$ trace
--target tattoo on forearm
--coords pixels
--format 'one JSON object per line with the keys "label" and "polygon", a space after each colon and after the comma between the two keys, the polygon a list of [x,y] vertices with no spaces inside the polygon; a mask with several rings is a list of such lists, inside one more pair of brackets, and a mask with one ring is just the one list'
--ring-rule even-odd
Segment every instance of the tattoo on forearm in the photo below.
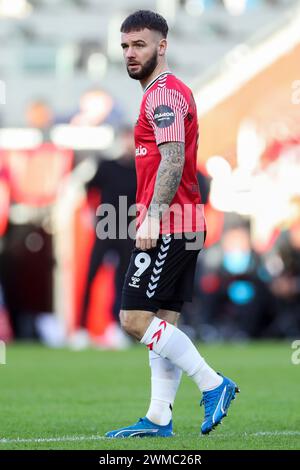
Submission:
{"label": "tattoo on forearm", "polygon": [[160,153],[162,158],[159,166],[155,184],[153,197],[148,211],[150,215],[158,217],[162,215],[162,206],[169,206],[175,195],[179,186],[182,175],[184,164],[185,148],[185,144],[181,142],[169,142],[159,146]]}

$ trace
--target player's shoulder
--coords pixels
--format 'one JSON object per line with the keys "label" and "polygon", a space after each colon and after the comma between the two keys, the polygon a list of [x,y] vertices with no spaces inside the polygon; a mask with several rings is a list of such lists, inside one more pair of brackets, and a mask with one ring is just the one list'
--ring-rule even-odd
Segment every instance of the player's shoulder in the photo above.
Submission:
{"label": "player's shoulder", "polygon": [[176,76],[174,74],[170,74],[167,76],[166,83],[166,88],[172,90],[172,89],[176,90],[180,92],[184,95],[189,95],[191,92],[190,88],[181,80]]}
{"label": "player's shoulder", "polygon": [[168,97],[172,100],[179,101],[183,103],[187,103],[190,101],[191,91],[179,78],[169,72],[158,77],[157,80],[148,87],[147,88],[144,95],[144,102],[150,104],[148,103],[158,102]]}

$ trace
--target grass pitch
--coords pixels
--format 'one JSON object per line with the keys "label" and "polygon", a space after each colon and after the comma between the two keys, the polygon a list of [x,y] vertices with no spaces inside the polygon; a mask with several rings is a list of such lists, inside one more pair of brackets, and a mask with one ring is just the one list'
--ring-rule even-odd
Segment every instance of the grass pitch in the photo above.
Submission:
{"label": "grass pitch", "polygon": [[137,344],[127,351],[119,352],[90,350],[82,352],[73,352],[66,350],[50,350],[38,345],[12,345],[7,347],[7,365],[0,365],[0,389],[1,393],[0,408],[0,450],[9,449],[96,449],[100,450],[125,449],[155,450],[254,449],[300,449],[300,365],[293,365],[291,361],[292,350],[290,343],[271,343],[199,345],[199,349],[212,367],[235,380],[242,391],[230,407],[228,417],[208,436],[200,436],[199,431],[204,409],[199,407],[200,396],[196,386],[190,379],[184,377],[178,392],[173,414],[175,437],[167,439],[154,438],[111,440],[103,437],[106,431],[131,424],[146,414],[150,393],[150,374],[147,349]]}

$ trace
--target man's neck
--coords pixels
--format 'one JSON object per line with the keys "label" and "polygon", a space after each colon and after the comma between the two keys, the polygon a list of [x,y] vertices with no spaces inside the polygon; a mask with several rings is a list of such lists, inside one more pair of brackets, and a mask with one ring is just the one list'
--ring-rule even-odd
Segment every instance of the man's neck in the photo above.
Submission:
{"label": "man's neck", "polygon": [[168,66],[166,62],[162,63],[164,64],[158,64],[151,74],[146,78],[142,80],[140,80],[141,85],[144,91],[147,86],[150,83],[157,77],[161,74],[168,71]]}

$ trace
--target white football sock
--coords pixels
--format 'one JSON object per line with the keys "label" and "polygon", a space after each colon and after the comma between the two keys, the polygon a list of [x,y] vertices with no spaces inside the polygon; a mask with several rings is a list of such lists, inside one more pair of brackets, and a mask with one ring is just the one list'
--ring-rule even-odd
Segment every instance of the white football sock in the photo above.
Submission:
{"label": "white football sock", "polygon": [[176,395],[182,376],[182,370],[175,365],[171,363],[169,359],[163,358],[153,351],[149,351],[149,362],[151,369],[151,402],[146,417],[151,421],[159,425],[168,425],[172,417],[172,410]]}
{"label": "white football sock", "polygon": [[149,349],[155,352],[162,357],[170,360],[175,365],[183,370],[189,376],[194,380],[201,392],[214,389],[222,383],[223,378],[216,373],[212,368],[210,368],[191,341],[185,334],[176,327],[156,317],[154,317],[140,342],[147,345]]}

